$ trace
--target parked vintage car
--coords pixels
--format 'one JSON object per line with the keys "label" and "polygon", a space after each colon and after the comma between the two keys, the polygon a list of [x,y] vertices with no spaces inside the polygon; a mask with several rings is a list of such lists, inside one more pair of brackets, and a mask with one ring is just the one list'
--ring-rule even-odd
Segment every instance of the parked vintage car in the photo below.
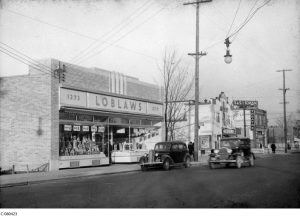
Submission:
{"label": "parked vintage car", "polygon": [[243,164],[247,164],[250,166],[254,166],[254,161],[255,157],[253,153],[251,150],[250,139],[248,138],[239,138],[236,137],[232,138],[224,138],[220,140],[220,149],[218,150],[211,150],[211,154],[209,156],[209,160],[208,162],[211,169],[215,168],[217,164],[225,164],[227,167],[231,165],[235,165],[237,168],[241,168]]}
{"label": "parked vintage car", "polygon": [[186,168],[191,166],[191,158],[189,154],[188,155],[188,150],[186,144],[182,142],[176,141],[170,141],[168,142],[160,142],[156,144],[155,145],[154,150],[149,151],[149,154],[146,154],[140,158],[140,162],[141,170],[144,171],[148,168],[153,167],[160,167],[164,169],[169,171],[170,167],[176,166],[180,166],[184,165]]}

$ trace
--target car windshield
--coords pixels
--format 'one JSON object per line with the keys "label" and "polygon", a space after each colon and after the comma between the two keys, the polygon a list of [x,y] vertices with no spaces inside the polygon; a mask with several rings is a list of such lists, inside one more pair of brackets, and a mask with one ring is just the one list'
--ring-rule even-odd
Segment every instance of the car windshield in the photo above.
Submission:
{"label": "car windshield", "polygon": [[245,142],[243,140],[235,139],[233,140],[221,140],[221,147],[224,147],[232,149],[238,147],[240,146],[238,145],[243,145]]}
{"label": "car windshield", "polygon": [[169,150],[170,149],[170,145],[172,144],[169,143],[159,143],[155,145],[155,150],[162,151]]}

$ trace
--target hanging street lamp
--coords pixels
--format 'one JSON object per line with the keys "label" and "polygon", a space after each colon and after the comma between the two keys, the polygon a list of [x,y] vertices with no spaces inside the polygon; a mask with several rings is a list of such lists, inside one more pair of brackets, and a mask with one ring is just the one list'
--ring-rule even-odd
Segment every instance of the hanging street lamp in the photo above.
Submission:
{"label": "hanging street lamp", "polygon": [[226,52],[226,56],[225,54],[224,59],[225,63],[230,64],[232,61],[232,54],[231,56],[229,46],[231,43],[229,40],[229,38],[226,38],[224,44],[226,44],[226,49],[227,47]]}

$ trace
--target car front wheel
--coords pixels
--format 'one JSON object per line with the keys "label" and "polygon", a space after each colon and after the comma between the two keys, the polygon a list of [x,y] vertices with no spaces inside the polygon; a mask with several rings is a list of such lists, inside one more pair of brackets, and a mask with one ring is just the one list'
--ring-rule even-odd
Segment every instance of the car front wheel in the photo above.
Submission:
{"label": "car front wheel", "polygon": [[170,169],[170,160],[169,159],[165,159],[163,163],[163,169],[167,171],[168,170]]}
{"label": "car front wheel", "polygon": [[186,157],[185,162],[185,166],[184,164],[185,168],[189,168],[191,165],[191,161],[190,157]]}
{"label": "car front wheel", "polygon": [[236,160],[236,164],[237,168],[241,168],[242,167],[242,163],[243,161],[241,157],[242,156],[237,156]]}

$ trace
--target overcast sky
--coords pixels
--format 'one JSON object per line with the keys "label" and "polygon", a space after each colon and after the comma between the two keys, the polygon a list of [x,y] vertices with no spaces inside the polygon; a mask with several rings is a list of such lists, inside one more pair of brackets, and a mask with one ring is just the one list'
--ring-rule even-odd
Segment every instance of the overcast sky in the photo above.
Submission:
{"label": "overcast sky", "polygon": [[[191,5],[183,6],[184,0],[133,0],[73,1],[69,0],[61,1],[52,1],[48,0],[38,1],[14,0],[8,1],[2,0],[0,14],[0,46],[5,47],[4,43],[34,59],[53,58],[86,67],[96,67],[136,77],[143,81],[156,84],[160,82],[161,76],[158,67],[162,60],[164,49],[175,50],[181,56],[184,64],[189,67],[190,72],[194,74],[195,64],[194,58],[187,54],[195,51],[195,7]],[[282,115],[282,92],[277,89],[282,87],[282,74],[275,71],[281,69],[290,69],[294,70],[286,73],[286,87],[291,88],[287,93],[287,110],[288,114],[295,112],[300,109],[300,63],[299,59],[300,49],[300,1],[294,0],[272,0],[258,11],[250,21],[236,34],[230,47],[233,60],[231,64],[224,64],[225,47],[224,42],[227,35],[233,33],[242,24],[249,13],[268,0],[215,0],[200,5],[200,51],[207,51],[207,56],[200,58],[200,99],[216,97],[222,90],[231,99],[259,100],[259,108],[267,110],[270,123]],[[0,76],[7,76],[28,73],[28,66],[0,52]]]}

